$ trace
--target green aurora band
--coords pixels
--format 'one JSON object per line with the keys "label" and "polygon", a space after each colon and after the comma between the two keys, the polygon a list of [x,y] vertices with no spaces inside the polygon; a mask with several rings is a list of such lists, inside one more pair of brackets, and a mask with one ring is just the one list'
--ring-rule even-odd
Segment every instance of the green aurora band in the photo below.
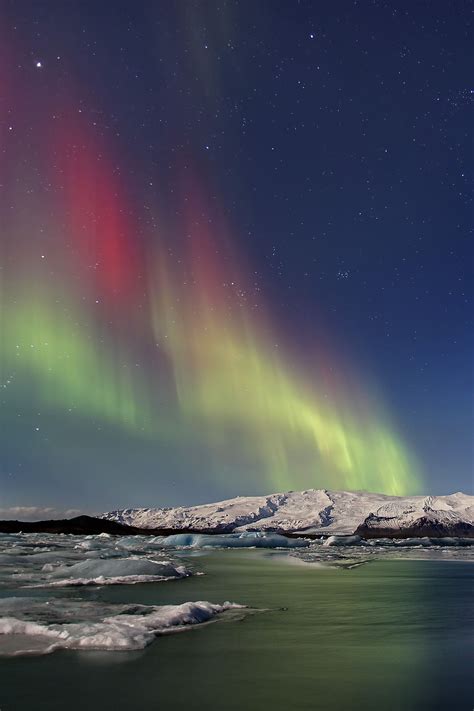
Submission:
{"label": "green aurora band", "polygon": [[48,275],[42,255],[30,252],[24,230],[10,224],[2,236],[3,279],[0,283],[0,375],[2,382],[30,380],[34,405],[110,424],[133,436],[156,442],[157,461],[162,443],[187,457],[195,445],[207,450],[211,478],[230,491],[237,490],[236,478],[260,492],[315,487],[371,490],[400,495],[415,492],[421,487],[417,463],[398,436],[382,406],[364,388],[346,387],[344,378],[336,375],[337,389],[330,387],[318,362],[334,362],[329,353],[316,352],[314,369],[307,373],[275,346],[275,332],[269,320],[247,297],[246,279],[230,249],[226,256],[220,228],[209,229],[199,197],[195,200],[189,216],[169,234],[152,234],[138,260],[130,260],[136,236],[131,225],[123,222],[119,205],[125,201],[105,169],[98,179],[87,175],[97,169],[82,151],[79,164],[72,154],[69,170],[78,185],[104,185],[97,198],[88,190],[71,190],[65,205],[53,211],[60,226],[49,234]]}
{"label": "green aurora band", "polygon": [[[181,253],[178,270],[162,252],[157,266],[152,305],[153,323],[156,336],[171,363],[179,410],[192,427],[200,429],[216,456],[216,469],[237,446],[244,460],[252,462],[254,471],[271,487],[281,490],[322,485],[333,488],[363,489],[401,495],[417,487],[418,477],[416,464],[390,425],[380,406],[366,406],[365,400],[349,401],[344,393],[336,393],[330,399],[321,370],[315,366],[311,379],[295,377],[275,348],[268,346],[274,342],[269,328],[259,321],[241,298],[243,281],[236,276],[228,277],[222,262],[216,264],[212,241],[200,236],[191,248],[187,260]],[[183,267],[191,276],[183,286]]]}

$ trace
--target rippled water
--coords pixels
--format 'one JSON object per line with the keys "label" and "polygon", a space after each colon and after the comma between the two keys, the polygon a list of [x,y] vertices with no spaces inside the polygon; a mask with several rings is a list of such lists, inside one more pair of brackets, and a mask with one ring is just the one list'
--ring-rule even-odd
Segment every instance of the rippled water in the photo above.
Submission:
{"label": "rippled water", "polygon": [[414,711],[420,709],[471,709],[473,705],[471,676],[474,632],[472,547],[449,542],[437,547],[426,541],[398,544],[374,541],[369,545],[329,546],[316,542],[302,548],[242,550],[209,549],[205,538],[189,541],[193,548],[167,547],[163,539],[29,535],[0,536],[0,679],[0,709],[13,709],[174,709],[276,709],[386,709]]}

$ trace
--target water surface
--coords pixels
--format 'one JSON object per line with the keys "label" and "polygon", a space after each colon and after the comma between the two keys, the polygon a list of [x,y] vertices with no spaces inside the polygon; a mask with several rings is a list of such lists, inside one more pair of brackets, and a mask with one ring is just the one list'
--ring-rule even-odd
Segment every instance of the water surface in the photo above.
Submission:
{"label": "water surface", "polygon": [[[192,571],[203,571],[205,575],[144,584],[73,587],[61,590],[61,599],[88,601],[99,606],[133,604],[157,606],[203,600],[219,603],[229,600],[249,606],[254,612],[229,618],[225,612],[212,623],[161,636],[143,650],[132,652],[58,651],[45,656],[6,658],[0,659],[0,707],[3,711],[54,710],[189,709],[212,711],[232,710],[277,711],[316,709],[335,711],[350,709],[412,711],[473,708],[472,673],[474,629],[473,591],[474,569],[470,561],[449,559],[403,560],[381,559],[351,569],[288,563],[288,553],[251,550],[175,551],[175,559]],[[35,596],[59,595],[57,589],[36,588]],[[4,587],[1,594],[5,597],[13,593]],[[15,594],[32,594],[30,588]]]}

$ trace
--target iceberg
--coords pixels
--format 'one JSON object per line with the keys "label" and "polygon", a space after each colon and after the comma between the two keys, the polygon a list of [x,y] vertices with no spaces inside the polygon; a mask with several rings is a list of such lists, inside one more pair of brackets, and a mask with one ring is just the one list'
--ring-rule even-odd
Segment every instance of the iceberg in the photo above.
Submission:
{"label": "iceberg", "polygon": [[328,546],[348,546],[361,545],[362,541],[361,537],[357,535],[348,536],[346,535],[331,535],[324,541],[323,545]]}
{"label": "iceberg", "polygon": [[219,548],[300,548],[310,546],[310,541],[300,538],[288,538],[282,535],[273,533],[247,532],[242,533],[217,535],[186,533],[160,537],[155,538],[153,542],[162,547]]}

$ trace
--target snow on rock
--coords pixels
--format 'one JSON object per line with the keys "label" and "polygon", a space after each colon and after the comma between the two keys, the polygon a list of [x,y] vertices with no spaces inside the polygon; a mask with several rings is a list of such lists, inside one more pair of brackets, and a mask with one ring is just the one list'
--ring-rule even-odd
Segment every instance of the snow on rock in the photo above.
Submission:
{"label": "snow on rock", "polygon": [[125,509],[102,514],[102,518],[138,527],[211,533],[232,533],[245,531],[292,532],[327,535],[344,534],[375,535],[379,529],[389,529],[393,532],[416,529],[416,522],[423,520],[422,535],[429,535],[430,527],[435,531],[435,535],[474,536],[474,496],[460,493],[444,496],[421,496],[401,497],[372,493],[309,489],[305,491],[280,493],[268,496],[238,497],[221,502],[190,507]]}

